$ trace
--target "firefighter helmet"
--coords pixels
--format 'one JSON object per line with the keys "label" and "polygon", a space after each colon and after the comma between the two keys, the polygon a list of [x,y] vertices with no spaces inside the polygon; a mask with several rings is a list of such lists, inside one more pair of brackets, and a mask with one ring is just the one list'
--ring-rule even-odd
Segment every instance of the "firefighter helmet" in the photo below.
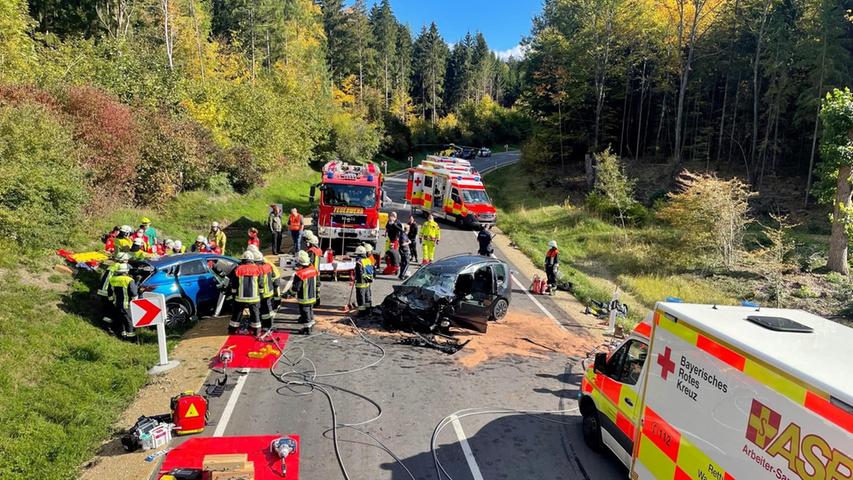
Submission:
{"label": "firefighter helmet", "polygon": [[366,250],[364,246],[357,246],[355,250],[355,255],[358,256],[366,256]]}
{"label": "firefighter helmet", "polygon": [[263,254],[256,248],[251,250],[254,256],[254,261],[259,262],[264,262],[265,258]]}
{"label": "firefighter helmet", "polygon": [[245,260],[254,261],[255,256],[253,252],[251,250],[247,250],[245,251],[244,251],[241,257],[242,260]]}
{"label": "firefighter helmet", "polygon": [[198,243],[207,243],[207,239],[203,235],[199,235],[198,237],[197,235],[195,242]]}
{"label": "firefighter helmet", "polygon": [[374,250],[374,248],[372,244],[370,243],[365,243],[363,246],[366,255],[367,254],[372,253]]}
{"label": "firefighter helmet", "polygon": [[142,225],[151,224],[151,220],[147,217],[143,217],[141,220],[141,223]]}
{"label": "firefighter helmet", "polygon": [[309,256],[307,252],[300,250],[297,255],[298,263],[299,265],[303,266],[307,266],[311,264]]}
{"label": "firefighter helmet", "polygon": [[215,221],[213,223],[212,221],[211,228],[214,229],[219,229],[220,227],[219,223]]}
{"label": "firefighter helmet", "polygon": [[551,248],[557,248],[557,242],[554,240],[550,240],[548,243],[548,247]]}
{"label": "firefighter helmet", "polygon": [[133,230],[131,226],[127,225],[124,225],[120,227],[119,231],[124,234],[128,235],[132,233]]}
{"label": "firefighter helmet", "polygon": [[134,245],[140,245],[140,246],[144,245],[144,241],[141,237],[137,237],[133,242]]}
{"label": "firefighter helmet", "polygon": [[125,263],[129,261],[130,259],[130,255],[126,252],[119,252],[116,256],[116,261],[120,262],[121,263]]}

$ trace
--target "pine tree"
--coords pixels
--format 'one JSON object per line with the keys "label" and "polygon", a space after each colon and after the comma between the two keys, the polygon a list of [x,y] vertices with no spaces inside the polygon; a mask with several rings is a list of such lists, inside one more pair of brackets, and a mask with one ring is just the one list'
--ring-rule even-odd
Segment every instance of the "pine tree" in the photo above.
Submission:
{"label": "pine tree", "polygon": [[413,61],[414,65],[414,87],[418,93],[414,97],[419,98],[422,108],[422,117],[426,118],[426,111],[430,110],[431,114],[430,119],[433,123],[437,122],[439,110],[442,104],[442,99],[447,58],[449,50],[447,45],[439,33],[436,25],[433,21],[428,29],[424,26],[414,45]]}
{"label": "pine tree", "polygon": [[344,0],[322,0],[321,5],[323,16],[324,31],[326,35],[327,51],[327,61],[334,81],[340,83],[348,73],[346,67],[348,51],[351,46],[348,38],[347,17],[344,11]]}
{"label": "pine tree", "polygon": [[364,98],[364,89],[367,75],[373,69],[376,53],[373,47],[374,43],[373,34],[367,13],[366,0],[356,0],[348,12],[347,21],[348,40],[350,41],[348,67],[347,72],[357,75],[359,87],[359,99]]}
{"label": "pine tree", "polygon": [[376,85],[380,86],[384,93],[385,108],[388,109],[391,95],[392,79],[394,68],[394,58],[397,46],[398,25],[391,8],[389,0],[382,0],[381,4],[374,5],[371,11],[370,20],[373,36],[372,48],[376,52],[377,64],[373,77]]}

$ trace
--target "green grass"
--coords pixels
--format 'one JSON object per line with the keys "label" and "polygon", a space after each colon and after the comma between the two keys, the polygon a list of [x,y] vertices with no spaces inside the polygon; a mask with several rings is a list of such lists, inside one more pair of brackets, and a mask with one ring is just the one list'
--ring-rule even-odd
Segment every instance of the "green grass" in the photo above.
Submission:
{"label": "green grass", "polygon": [[676,238],[670,228],[658,225],[643,227],[629,227],[624,230],[591,214],[583,208],[568,204],[565,194],[554,188],[540,188],[530,184],[531,176],[523,165],[513,165],[488,174],[486,178],[487,187],[499,210],[499,226],[537,266],[542,267],[548,240],[557,240],[561,254],[561,274],[564,279],[573,282],[576,297],[584,303],[592,299],[603,301],[609,300],[618,286],[621,298],[631,309],[630,323],[636,322],[657,302],[672,296],[691,302],[736,304],[731,294],[716,287],[708,281],[679,267],[681,261],[673,254]]}
{"label": "green grass", "polygon": [[[102,313],[99,299],[93,294],[98,274],[82,272],[73,277],[52,272],[52,267],[62,262],[51,251],[38,255],[18,255],[9,257],[27,262],[2,264],[0,299],[0,396],[4,405],[0,409],[0,479],[59,480],[76,478],[77,468],[92,456],[101,442],[111,434],[115,420],[149,378],[145,371],[157,361],[156,339],[151,331],[141,332],[142,345],[120,341],[99,327]],[[66,245],[57,246],[79,251],[101,248],[100,234],[115,225],[136,225],[143,216],[151,217],[162,238],[180,239],[188,246],[197,235],[207,233],[210,222],[216,220],[229,226],[228,253],[239,254],[246,245],[246,230],[253,225],[262,233],[262,246],[270,245],[266,225],[269,204],[276,203],[308,213],[308,190],[320,176],[314,170],[305,169],[298,173],[275,175],[266,185],[245,195],[229,194],[216,196],[203,192],[187,192],[164,204],[159,210],[126,208],[84,222]],[[180,338],[180,331],[170,334],[169,344],[174,346]],[[24,276],[34,281],[21,282]]]}

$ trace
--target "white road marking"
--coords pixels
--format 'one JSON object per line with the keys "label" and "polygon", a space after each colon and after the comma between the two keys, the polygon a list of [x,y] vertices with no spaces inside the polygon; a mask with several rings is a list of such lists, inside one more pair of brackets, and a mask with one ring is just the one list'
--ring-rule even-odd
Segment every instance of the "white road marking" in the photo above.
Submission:
{"label": "white road marking", "polygon": [[562,330],[566,331],[565,327],[557,320],[555,316],[550,313],[531,293],[528,288],[523,285],[514,274],[511,274],[513,280],[524,292],[531,301],[549,318]]}
{"label": "white road marking", "polygon": [[223,412],[217,424],[213,437],[219,437],[223,436],[238,401],[239,397],[248,377],[248,371],[247,373],[238,377],[235,387],[230,396]]}
{"label": "white road marking", "polygon": [[451,422],[465,457],[474,480],[483,480],[483,477],[469,444],[468,445],[467,437],[456,415],[451,415]]}

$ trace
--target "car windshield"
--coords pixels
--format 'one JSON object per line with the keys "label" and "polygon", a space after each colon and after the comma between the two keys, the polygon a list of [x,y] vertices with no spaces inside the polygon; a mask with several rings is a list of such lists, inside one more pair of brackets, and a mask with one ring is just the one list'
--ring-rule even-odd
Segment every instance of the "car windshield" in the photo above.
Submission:
{"label": "car windshield", "polygon": [[414,287],[433,287],[453,292],[458,272],[454,269],[450,269],[446,267],[436,266],[429,266],[420,269],[412,276],[403,283],[403,285]]}
{"label": "car windshield", "polygon": [[375,207],[376,203],[376,195],[374,187],[337,184],[325,184],[323,192],[323,203],[330,206],[349,206],[367,208]]}
{"label": "car windshield", "polygon": [[470,204],[489,204],[490,200],[488,196],[484,190],[470,190],[466,189],[462,191],[463,198],[465,203]]}

